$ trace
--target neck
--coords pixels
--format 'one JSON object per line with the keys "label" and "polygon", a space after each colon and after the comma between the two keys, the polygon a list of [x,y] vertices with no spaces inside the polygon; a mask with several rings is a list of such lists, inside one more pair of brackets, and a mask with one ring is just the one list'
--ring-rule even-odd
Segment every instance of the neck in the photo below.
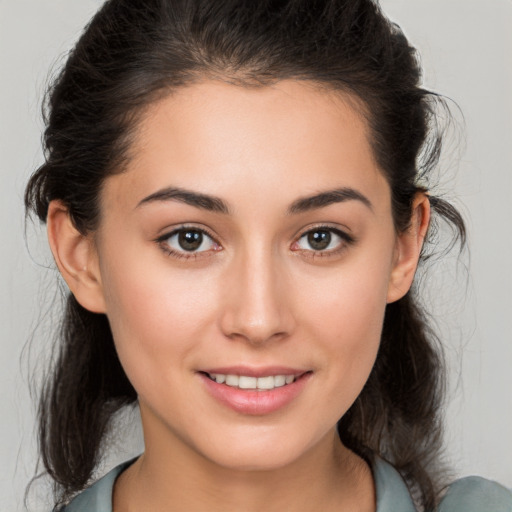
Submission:
{"label": "neck", "polygon": [[375,512],[375,502],[373,480],[370,470],[364,461],[342,445],[337,434],[334,430],[316,446],[288,465],[273,470],[236,470],[220,466],[198,454],[185,444],[174,443],[170,446],[164,446],[160,443],[147,443],[145,453],[119,477],[114,490],[114,512],[125,511],[151,510],[155,512],[193,510],[223,511],[270,512],[286,510],[302,511],[321,510],[325,512],[342,510],[346,511]]}

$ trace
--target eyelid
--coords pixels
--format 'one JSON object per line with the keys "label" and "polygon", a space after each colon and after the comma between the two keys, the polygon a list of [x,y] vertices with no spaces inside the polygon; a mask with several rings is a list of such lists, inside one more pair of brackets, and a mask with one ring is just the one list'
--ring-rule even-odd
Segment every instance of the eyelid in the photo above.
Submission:
{"label": "eyelid", "polygon": [[[212,234],[208,228],[191,224],[182,224],[167,231],[163,234],[157,237],[154,241],[159,244],[162,250],[168,254],[179,259],[196,259],[200,257],[207,257],[223,249],[222,245],[218,241],[216,236]],[[319,250],[298,248],[291,251],[301,253],[308,257],[313,258],[335,256],[346,250],[348,246],[353,244],[357,241],[355,237],[339,227],[324,223],[310,226],[302,230],[295,238],[292,246],[298,243],[299,240],[310,233],[316,231],[328,231],[333,233],[341,239],[340,247],[333,249]],[[186,230],[197,231],[208,237],[218,247],[213,250],[195,251],[176,250],[167,244],[167,240],[182,231]]]}
{"label": "eyelid", "polygon": [[317,224],[319,225],[310,226],[299,233],[292,245],[299,243],[297,242],[310,233],[317,231],[328,231],[335,234],[341,239],[340,247],[333,249],[319,250],[298,248],[293,251],[298,252],[313,258],[335,256],[344,251],[348,246],[352,245],[357,241],[355,237],[337,226],[333,226],[328,224]]}
{"label": "eyelid", "polygon": [[334,232],[340,236],[345,239],[350,240],[356,241],[355,236],[350,232],[351,230],[347,227],[342,227],[338,224],[334,225],[329,223],[323,223],[319,223],[313,224],[301,229],[295,236],[296,241],[307,234],[318,230],[322,230]]}
{"label": "eyelid", "polygon": [[211,255],[212,250],[198,251],[193,251],[177,250],[166,243],[170,238],[180,233],[180,232],[189,230],[199,232],[208,237],[218,248],[214,249],[213,253],[223,249],[215,236],[207,228],[189,224],[182,224],[167,231],[163,234],[157,237],[154,241],[159,244],[160,248],[166,253],[180,259],[196,259],[199,257],[203,257]]}

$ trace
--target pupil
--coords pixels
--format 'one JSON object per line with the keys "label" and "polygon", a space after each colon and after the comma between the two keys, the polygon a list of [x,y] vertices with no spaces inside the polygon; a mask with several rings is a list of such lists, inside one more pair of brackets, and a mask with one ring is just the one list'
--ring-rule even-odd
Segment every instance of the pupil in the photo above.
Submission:
{"label": "pupil", "polygon": [[329,245],[331,241],[331,233],[328,231],[316,231],[308,234],[308,242],[314,250],[321,250],[326,249]]}
{"label": "pupil", "polygon": [[186,251],[193,251],[197,249],[201,246],[203,239],[203,234],[199,231],[183,231],[179,233],[178,241],[181,248]]}

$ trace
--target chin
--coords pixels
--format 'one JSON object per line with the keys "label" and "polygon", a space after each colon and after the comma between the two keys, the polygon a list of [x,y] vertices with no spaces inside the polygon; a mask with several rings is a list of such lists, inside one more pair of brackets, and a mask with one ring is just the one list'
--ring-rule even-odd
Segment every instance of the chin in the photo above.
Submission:
{"label": "chin", "polygon": [[245,452],[241,456],[240,453],[226,454],[222,456],[216,456],[209,460],[216,465],[230,471],[249,472],[262,472],[278,470],[290,465],[298,458],[296,454],[275,454],[262,456],[262,453],[249,453]]}
{"label": "chin", "polygon": [[222,442],[217,442],[211,437],[209,438],[210,444],[202,450],[203,454],[210,462],[227,470],[248,472],[253,471],[271,471],[280,469],[290,465],[305,456],[316,443],[309,439],[298,437],[290,436],[287,429],[286,435],[281,432],[277,435],[269,435],[269,433],[255,433],[239,436],[230,436]]}

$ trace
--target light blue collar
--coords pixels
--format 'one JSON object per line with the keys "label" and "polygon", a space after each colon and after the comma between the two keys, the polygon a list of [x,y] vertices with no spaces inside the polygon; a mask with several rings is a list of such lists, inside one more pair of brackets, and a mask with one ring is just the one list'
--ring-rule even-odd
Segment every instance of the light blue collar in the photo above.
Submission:
{"label": "light blue collar", "polygon": [[380,458],[376,457],[375,461],[372,468],[376,491],[376,499],[377,503],[376,512],[417,512],[409,491],[404,481],[398,472],[391,465]]}
{"label": "light blue collar", "polygon": [[[373,475],[375,483],[377,506],[376,512],[416,512],[412,499],[406,485],[400,475],[391,465],[380,458],[376,458],[373,468]],[[133,459],[116,467],[79,495],[65,508],[63,512],[112,512],[112,493],[115,481],[122,472],[137,459]]]}

